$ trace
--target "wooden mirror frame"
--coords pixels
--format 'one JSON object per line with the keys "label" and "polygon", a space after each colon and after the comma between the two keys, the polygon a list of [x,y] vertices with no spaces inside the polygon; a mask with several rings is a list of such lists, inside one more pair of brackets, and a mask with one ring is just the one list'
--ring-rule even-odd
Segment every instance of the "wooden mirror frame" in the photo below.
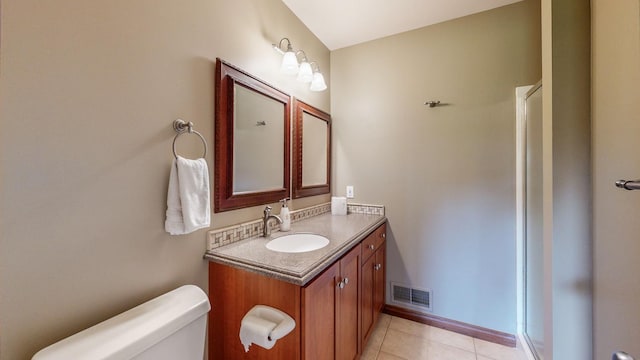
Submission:
{"label": "wooden mirror frame", "polygon": [[[215,96],[215,144],[214,175],[215,183],[214,212],[220,212],[276,202],[289,196],[290,192],[290,126],[291,96],[275,88],[259,79],[236,67],[217,58],[216,63]],[[283,176],[282,188],[271,190],[251,192],[237,194],[233,194],[234,114],[234,87],[236,83],[276,101],[283,105],[284,137]]]}
{"label": "wooden mirror frame", "polygon": [[[299,198],[330,193],[331,189],[330,185],[331,179],[331,116],[327,113],[297,99],[293,99],[294,109],[294,133],[293,156],[294,167],[293,176],[293,198]],[[305,113],[309,114],[327,122],[327,146],[326,183],[317,185],[303,186],[303,181],[302,177],[303,173],[303,122]]]}

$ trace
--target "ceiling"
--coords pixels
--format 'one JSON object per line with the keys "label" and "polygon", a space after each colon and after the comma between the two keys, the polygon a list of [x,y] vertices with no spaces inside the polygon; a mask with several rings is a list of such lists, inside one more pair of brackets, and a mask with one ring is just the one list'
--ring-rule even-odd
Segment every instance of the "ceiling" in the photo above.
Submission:
{"label": "ceiling", "polygon": [[367,0],[282,0],[304,24],[331,50],[337,49],[438,23],[514,3],[522,0]]}

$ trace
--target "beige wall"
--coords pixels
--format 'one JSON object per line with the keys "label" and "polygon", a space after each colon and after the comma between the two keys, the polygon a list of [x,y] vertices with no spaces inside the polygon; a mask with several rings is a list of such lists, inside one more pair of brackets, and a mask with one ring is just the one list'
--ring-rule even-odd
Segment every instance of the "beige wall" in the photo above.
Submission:
{"label": "beige wall", "polygon": [[[515,87],[537,83],[541,77],[540,48],[540,1],[525,1],[509,6],[332,52],[332,99],[334,162],[334,194],[344,195],[346,185],[355,185],[356,202],[386,204],[389,228],[387,281],[433,290],[433,314],[509,333],[516,331],[515,170]],[[422,104],[429,100],[442,100],[443,106],[430,108]]]}
{"label": "beige wall", "polygon": [[[186,3],[166,0],[112,1],[95,2],[64,0],[43,2],[35,0],[3,0],[1,6],[0,153],[1,157],[0,254],[0,359],[29,359],[38,349],[180,285],[192,283],[207,289],[207,267],[202,258],[205,248],[205,230],[186,236],[169,236],[163,229],[169,168],[171,163],[172,121],[178,117],[194,122],[213,150],[214,84],[214,58],[220,57],[328,112],[330,91],[315,94],[277,72],[280,57],[270,45],[286,35],[311,58],[317,60],[325,74],[330,72],[329,52],[279,0],[190,1]],[[260,217],[260,206],[250,209],[213,215],[213,228]],[[185,156],[196,156],[202,151],[199,141],[180,138],[179,149]],[[294,202],[293,208],[327,199],[317,197]],[[213,152],[207,161],[212,168]]]}
{"label": "beige wall", "polygon": [[543,189],[545,288],[545,359],[592,359],[592,260],[590,144],[590,0],[573,0],[559,1],[543,0],[543,118]]}
{"label": "beige wall", "polygon": [[592,95],[593,111],[593,135],[594,265],[594,359],[609,359],[613,351],[624,350],[640,359],[640,301],[640,223],[637,216],[640,211],[640,191],[630,192],[617,189],[612,184],[619,179],[640,179],[640,162],[637,155],[640,136],[640,107],[638,87],[640,83],[640,3],[636,0],[592,0],[592,39],[593,61],[592,67],[593,85]]}

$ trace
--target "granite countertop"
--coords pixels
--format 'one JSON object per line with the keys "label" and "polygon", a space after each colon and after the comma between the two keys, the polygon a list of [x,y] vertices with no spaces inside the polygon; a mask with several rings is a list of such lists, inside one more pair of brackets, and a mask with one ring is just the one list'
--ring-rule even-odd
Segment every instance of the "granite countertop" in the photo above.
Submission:
{"label": "granite countertop", "polygon": [[[380,225],[386,222],[386,217],[378,215],[352,214],[341,216],[326,213],[291,224],[291,231],[285,232],[273,232],[270,238],[259,237],[243,240],[207,251],[205,259],[255,272],[299,285],[303,286],[338,259],[357,244]],[[273,251],[266,248],[266,243],[278,237],[296,233],[311,233],[324,236],[330,240],[329,244],[323,248],[309,252],[299,253],[285,253]]]}

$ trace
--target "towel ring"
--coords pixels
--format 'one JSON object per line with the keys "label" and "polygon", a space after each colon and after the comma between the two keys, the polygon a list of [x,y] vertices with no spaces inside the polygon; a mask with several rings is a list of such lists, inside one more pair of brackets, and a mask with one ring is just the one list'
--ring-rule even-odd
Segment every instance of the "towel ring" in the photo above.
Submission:
{"label": "towel ring", "polygon": [[176,119],[173,124],[174,129],[177,133],[173,140],[173,153],[176,160],[178,156],[176,149],[176,141],[179,136],[185,133],[192,133],[197,135],[201,140],[204,146],[204,153],[202,157],[206,159],[207,151],[207,146],[206,141],[202,134],[197,131],[193,129],[193,122],[186,122],[181,119]]}

